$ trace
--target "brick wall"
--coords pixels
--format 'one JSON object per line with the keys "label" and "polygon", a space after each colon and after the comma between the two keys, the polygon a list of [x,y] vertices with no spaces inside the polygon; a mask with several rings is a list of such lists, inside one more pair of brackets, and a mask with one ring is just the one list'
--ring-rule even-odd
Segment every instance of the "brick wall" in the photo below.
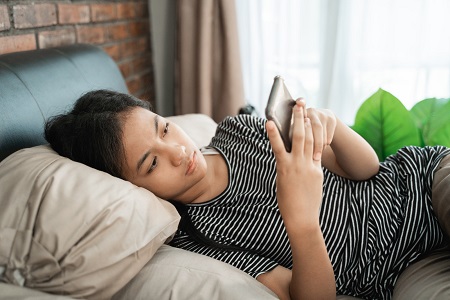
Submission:
{"label": "brick wall", "polygon": [[154,99],[154,87],[151,52],[148,5],[147,0],[117,0],[113,1],[97,0],[41,0],[37,1],[9,0],[0,2],[0,54],[12,52],[46,48],[69,44],[82,43],[94,44],[103,48],[116,62],[126,80],[130,93],[142,99]]}

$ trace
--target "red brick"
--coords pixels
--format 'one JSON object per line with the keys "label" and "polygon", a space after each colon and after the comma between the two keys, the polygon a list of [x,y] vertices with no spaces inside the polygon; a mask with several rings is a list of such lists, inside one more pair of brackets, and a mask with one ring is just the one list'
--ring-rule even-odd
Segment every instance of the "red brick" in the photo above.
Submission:
{"label": "red brick", "polygon": [[129,77],[132,73],[132,71],[131,66],[129,62],[119,63],[119,68],[122,74],[122,75],[125,79]]}
{"label": "red brick", "polygon": [[10,29],[10,22],[9,18],[8,9],[6,5],[0,5],[0,31],[2,31]]}
{"label": "red brick", "polygon": [[150,73],[140,76],[135,76],[130,79],[126,81],[127,86],[131,94],[138,94],[144,90],[147,89],[152,86],[152,82],[151,78]]}
{"label": "red brick", "polygon": [[143,86],[146,90],[147,89],[152,85],[153,81],[153,77],[151,72],[146,73],[145,75],[141,76],[142,82],[143,82]]}
{"label": "red brick", "polygon": [[150,37],[148,36],[140,38],[139,38],[136,43],[136,49],[137,53],[141,53],[150,50]]}
{"label": "red brick", "polygon": [[132,79],[130,79],[126,81],[126,84],[128,89],[131,94],[136,94],[140,91],[142,87],[141,86],[141,81],[139,77],[135,77]]}
{"label": "red brick", "polygon": [[36,39],[34,34],[25,34],[27,35],[22,35],[10,36],[0,37],[0,54],[15,52],[30,50],[36,49]]}
{"label": "red brick", "polygon": [[149,25],[148,21],[139,21],[135,22],[131,22],[129,26],[130,36],[137,37],[135,36],[149,35],[150,33]]}
{"label": "red brick", "polygon": [[148,52],[142,54],[144,55],[134,59],[133,60],[131,63],[133,68],[133,73],[136,74],[147,72],[150,70],[151,70],[152,66],[151,54],[152,53]]}
{"label": "red brick", "polygon": [[90,6],[83,4],[58,4],[58,11],[59,13],[58,20],[60,24],[67,24],[86,23],[90,22]]}
{"label": "red brick", "polygon": [[32,4],[28,5],[15,5],[13,8],[13,12],[15,28],[30,28],[47,26],[56,24],[56,8],[54,4]]}
{"label": "red brick", "polygon": [[121,51],[123,58],[130,57],[140,53],[145,52],[150,49],[150,45],[149,36],[144,38],[137,39],[127,42],[121,44]]}
{"label": "red brick", "polygon": [[118,61],[120,58],[120,48],[118,44],[114,44],[112,45],[104,46],[102,47],[105,52],[112,58],[116,61]]}
{"label": "red brick", "polygon": [[130,19],[135,17],[136,15],[136,11],[135,4],[133,3],[118,3],[117,6],[117,17],[120,19]]}
{"label": "red brick", "polygon": [[91,18],[93,22],[97,22],[113,20],[117,18],[116,4],[91,4]]}
{"label": "red brick", "polygon": [[118,40],[127,38],[129,36],[128,29],[128,25],[126,24],[119,24],[115,25],[109,25],[108,28],[107,40]]}
{"label": "red brick", "polygon": [[80,43],[87,43],[100,44],[105,42],[105,37],[107,29],[105,27],[97,26],[77,26],[76,30],[77,32],[77,41]]}
{"label": "red brick", "polygon": [[149,12],[148,3],[147,1],[143,1],[141,2],[137,2],[135,3],[136,11],[136,18],[146,18],[149,16]]}
{"label": "red brick", "polygon": [[76,44],[76,36],[74,28],[65,29],[39,32],[38,37],[39,48],[44,49],[42,48],[47,48],[65,45],[72,44]]}

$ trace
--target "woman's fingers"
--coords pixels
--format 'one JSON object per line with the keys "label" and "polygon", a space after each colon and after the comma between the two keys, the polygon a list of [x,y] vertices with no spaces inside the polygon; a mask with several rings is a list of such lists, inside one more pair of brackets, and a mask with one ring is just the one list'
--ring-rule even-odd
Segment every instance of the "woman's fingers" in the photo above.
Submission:
{"label": "woman's fingers", "polygon": [[312,130],[314,138],[314,157],[313,155],[314,160],[320,160],[326,141],[327,137],[326,136],[326,132],[323,127],[321,120],[319,118],[316,113],[311,113],[310,112],[309,117],[311,121]]}
{"label": "woman's fingers", "polygon": [[326,146],[330,145],[333,140],[334,134],[336,128],[337,122],[336,118],[332,112],[330,111],[332,110],[326,110],[326,112],[330,115],[329,122],[327,122],[326,134],[326,138],[324,141]]}
{"label": "woman's fingers", "polygon": [[306,103],[305,99],[300,97],[301,98],[297,98],[295,102],[297,102],[295,103],[303,107],[304,109],[304,116],[305,118],[308,117],[306,107]]}
{"label": "woman's fingers", "polygon": [[313,133],[311,122],[310,118],[305,118],[304,123],[305,133],[304,152],[305,157],[309,159],[313,159],[314,153],[314,149],[315,139]]}
{"label": "woman's fingers", "polygon": [[[305,157],[316,161],[320,161],[325,142],[327,138],[320,118],[314,110],[307,117],[307,111],[305,102],[302,98],[298,98],[293,108],[292,148],[291,151],[294,156],[299,157]],[[286,153],[282,139],[273,121],[267,121],[266,128],[273,151],[276,157],[278,157],[284,153]]]}
{"label": "woman's fingers", "polygon": [[282,139],[274,122],[270,120],[269,119],[266,123],[266,128],[270,143],[272,147],[273,153],[274,151],[275,156],[281,155],[282,153],[286,151]]}
{"label": "woman's fingers", "polygon": [[303,152],[304,148],[304,141],[305,135],[304,124],[305,120],[304,113],[305,109],[303,105],[297,101],[296,105],[293,108],[293,115],[292,144],[292,148],[291,152],[295,155],[297,155],[302,152]]}

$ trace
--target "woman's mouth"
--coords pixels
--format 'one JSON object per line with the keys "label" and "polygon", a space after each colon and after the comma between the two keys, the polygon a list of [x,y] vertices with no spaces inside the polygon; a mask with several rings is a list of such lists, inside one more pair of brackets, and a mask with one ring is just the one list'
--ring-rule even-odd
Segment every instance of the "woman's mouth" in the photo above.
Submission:
{"label": "woman's mouth", "polygon": [[187,168],[185,175],[189,175],[192,174],[195,170],[197,166],[197,155],[195,150],[191,155]]}

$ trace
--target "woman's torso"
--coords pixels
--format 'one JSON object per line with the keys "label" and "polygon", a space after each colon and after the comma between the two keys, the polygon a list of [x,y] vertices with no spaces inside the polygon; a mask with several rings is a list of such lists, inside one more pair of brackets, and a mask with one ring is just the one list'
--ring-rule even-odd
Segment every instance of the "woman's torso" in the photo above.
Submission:
{"label": "woman's torso", "polygon": [[[320,214],[321,226],[336,278],[338,292],[358,296],[377,296],[388,298],[398,275],[408,264],[430,249],[440,244],[443,238],[435,217],[432,212],[430,200],[432,175],[445,148],[405,148],[382,164],[378,175],[367,181],[353,181],[337,176],[324,168],[323,202]],[[292,260],[288,238],[277,206],[275,181],[276,177],[275,160],[264,127],[264,120],[247,116],[240,116],[226,120],[219,125],[217,133],[210,144],[224,156],[229,168],[229,185],[221,195],[203,204],[190,205],[188,209],[195,226],[208,237],[221,243],[241,247],[243,251],[230,250],[226,251],[197,243],[180,230],[175,237],[171,245],[207,255],[234,265],[254,277],[279,265],[292,268]]]}

